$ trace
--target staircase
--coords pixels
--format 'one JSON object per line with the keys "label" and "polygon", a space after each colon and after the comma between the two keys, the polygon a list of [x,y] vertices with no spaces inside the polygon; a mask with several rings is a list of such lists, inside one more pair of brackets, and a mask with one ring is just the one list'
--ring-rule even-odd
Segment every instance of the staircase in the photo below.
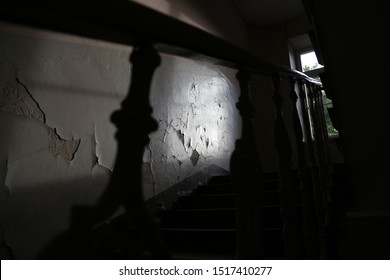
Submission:
{"label": "staircase", "polygon": [[[206,185],[201,185],[191,193],[179,196],[171,209],[160,210],[157,214],[157,218],[161,221],[162,236],[171,252],[174,259],[234,259],[236,248],[236,221],[235,217],[236,209],[236,192],[229,175],[211,177]],[[282,237],[282,221],[280,215],[281,208],[278,187],[277,173],[267,173],[265,177],[263,200],[261,211],[263,234],[263,242],[264,254],[267,259],[284,259],[284,249]],[[298,208],[300,199],[297,183],[294,194]]]}

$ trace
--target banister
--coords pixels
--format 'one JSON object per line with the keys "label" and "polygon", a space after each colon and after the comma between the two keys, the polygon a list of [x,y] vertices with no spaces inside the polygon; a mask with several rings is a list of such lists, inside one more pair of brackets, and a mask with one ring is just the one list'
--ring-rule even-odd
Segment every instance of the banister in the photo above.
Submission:
{"label": "banister", "polygon": [[5,1],[0,12],[0,20],[2,21],[25,25],[102,40],[128,45],[133,45],[145,38],[154,43],[154,47],[158,52],[207,61],[216,64],[238,69],[246,69],[250,72],[271,76],[277,74],[281,77],[295,77],[316,84],[321,83],[300,72],[287,67],[270,62],[209,33],[131,1],[121,0],[112,0],[105,2],[101,1],[81,0],[73,4],[68,2],[23,1]]}

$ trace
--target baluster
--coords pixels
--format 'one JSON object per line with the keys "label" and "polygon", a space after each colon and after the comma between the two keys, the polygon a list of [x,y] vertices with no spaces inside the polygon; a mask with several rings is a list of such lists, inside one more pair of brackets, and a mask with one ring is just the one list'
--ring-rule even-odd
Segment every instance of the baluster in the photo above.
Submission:
{"label": "baluster", "polygon": [[[310,182],[310,173],[307,165],[304,145],[303,140],[303,134],[301,125],[296,105],[298,98],[295,89],[295,79],[291,77],[290,82],[291,95],[290,96],[292,103],[292,111],[293,125],[298,158],[298,166],[300,181],[300,190],[302,203],[303,223],[303,232],[307,257],[311,259],[316,259],[319,255],[319,251],[316,224],[316,219],[314,211],[312,184]],[[310,124],[306,124],[310,127]],[[311,140],[310,134],[309,136],[310,140]],[[303,110],[305,110],[303,106]]]}
{"label": "baluster", "polygon": [[298,228],[298,215],[294,199],[294,195],[292,185],[291,149],[288,135],[283,118],[282,110],[283,100],[280,91],[280,79],[278,75],[273,77],[274,89],[275,87],[273,99],[275,107],[274,137],[275,145],[278,154],[279,176],[279,188],[282,204],[282,208],[281,213],[284,221],[283,234],[285,248],[286,259],[296,259],[302,257],[301,235]]}
{"label": "baluster", "polygon": [[329,140],[326,122],[325,115],[325,108],[323,104],[322,93],[321,88],[318,88],[319,96],[319,102],[321,109],[321,118],[324,124],[324,149],[326,161],[327,165],[326,174],[327,179],[326,192],[325,196],[326,200],[327,222],[325,225],[326,234],[327,238],[327,254],[328,258],[335,258],[338,254],[337,249],[338,245],[337,234],[338,236],[337,221],[337,216],[336,212],[337,207],[334,203],[333,194],[334,194],[333,175],[333,167],[332,163],[331,152],[329,144]]}
{"label": "baluster", "polygon": [[[329,166],[330,166],[328,153],[327,152],[327,132],[324,115],[321,94],[322,96],[321,90],[319,86],[314,86],[313,89],[314,100],[315,106],[314,105],[315,110],[314,112],[316,116],[315,118],[317,125],[317,130],[318,140],[317,142],[320,160],[320,165],[322,173],[322,176],[326,186],[328,186],[330,181],[330,173]],[[328,199],[327,189],[324,189],[324,199]]]}
{"label": "baluster", "polygon": [[315,140],[316,152],[318,160],[318,169],[319,187],[321,199],[321,210],[322,216],[320,229],[319,236],[321,240],[321,259],[326,259],[328,255],[327,244],[327,229],[329,226],[329,220],[328,197],[327,193],[328,193],[329,179],[327,175],[327,165],[324,147],[323,136],[323,130],[320,123],[320,115],[319,110],[322,110],[319,103],[318,96],[318,89],[315,85],[309,84],[309,94],[310,106],[311,114],[313,118],[314,134]]}
{"label": "baluster", "polygon": [[332,168],[333,170],[331,159],[331,153],[329,145],[329,139],[326,121],[325,114],[325,112],[326,108],[324,107],[323,100],[322,96],[323,96],[321,87],[319,87],[318,89],[319,99],[318,97],[319,102],[319,106],[322,110],[319,110],[321,114],[321,120],[323,124],[324,131],[323,133],[324,137],[323,137],[325,153],[326,160],[327,162],[328,174],[329,180],[332,176]]}
{"label": "baluster", "polygon": [[322,151],[323,154],[322,171],[320,174],[324,183],[323,186],[323,196],[324,218],[325,241],[327,245],[326,257],[330,257],[335,256],[335,251],[337,247],[336,243],[334,243],[338,241],[333,240],[337,234],[336,229],[332,223],[332,208],[331,210],[332,204],[331,190],[332,186],[332,165],[329,146],[328,137],[325,120],[324,109],[322,101],[322,94],[321,89],[318,85],[315,89],[317,96],[318,103],[319,109],[319,117],[322,122],[324,127],[323,131],[322,146],[323,150]]}
{"label": "baluster", "polygon": [[[314,144],[312,139],[310,122],[309,119],[309,109],[311,112],[311,104],[310,100],[311,92],[311,87],[309,83],[307,86],[307,95],[309,100],[306,100],[305,88],[303,81],[299,81],[299,86],[300,90],[299,92],[301,105],[303,109],[302,114],[304,125],[304,129],[306,136],[307,148],[309,155],[312,182],[313,198],[314,207],[316,212],[317,228],[318,233],[319,237],[324,236],[324,230],[323,223],[324,217],[322,205],[322,199],[320,187],[320,182],[318,170]],[[325,243],[324,239],[320,238],[319,240],[320,250],[320,255],[316,257],[322,256],[325,249]]]}
{"label": "baluster", "polygon": [[235,142],[235,149],[231,157],[230,167],[233,183],[237,191],[237,257],[240,259],[259,259],[263,258],[261,227],[261,215],[259,205],[261,205],[262,188],[262,169],[260,159],[257,153],[254,138],[252,119],[254,110],[250,100],[249,81],[249,75],[245,70],[240,70],[236,76],[239,82],[241,93],[237,107],[240,113],[242,120],[242,129],[241,138]]}

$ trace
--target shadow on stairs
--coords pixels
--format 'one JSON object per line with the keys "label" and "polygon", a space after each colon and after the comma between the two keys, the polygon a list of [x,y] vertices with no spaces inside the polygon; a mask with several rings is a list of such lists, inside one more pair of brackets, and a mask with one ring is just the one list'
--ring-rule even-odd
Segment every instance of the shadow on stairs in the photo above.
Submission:
{"label": "shadow on stairs", "polygon": [[[194,191],[179,196],[170,209],[160,210],[156,215],[161,223],[162,237],[172,254],[172,259],[235,259],[236,243],[236,192],[229,175],[211,177],[206,184],[198,186]],[[284,249],[282,237],[282,222],[280,214],[281,205],[278,190],[278,180],[277,173],[268,173],[265,177],[265,183],[261,210],[263,229],[263,235],[264,253],[267,259],[284,259]],[[296,188],[297,201],[300,201],[298,188]]]}

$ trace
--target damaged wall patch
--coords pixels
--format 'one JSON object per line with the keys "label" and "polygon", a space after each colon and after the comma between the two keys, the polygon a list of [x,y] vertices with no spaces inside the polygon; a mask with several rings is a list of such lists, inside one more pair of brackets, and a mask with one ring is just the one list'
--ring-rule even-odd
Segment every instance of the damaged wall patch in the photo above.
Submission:
{"label": "damaged wall patch", "polygon": [[55,129],[50,128],[48,129],[49,139],[49,144],[52,151],[55,156],[59,155],[65,159],[69,161],[73,160],[76,152],[79,146],[81,141],[80,139],[76,140],[67,140],[61,139],[59,135],[56,133]]}
{"label": "damaged wall patch", "polygon": [[16,77],[16,82],[7,82],[4,88],[3,87],[3,92],[0,96],[0,109],[6,112],[15,114],[19,116],[28,117],[39,121],[45,124],[45,116],[43,112],[40,108],[37,102],[36,102],[26,86]]}
{"label": "damaged wall patch", "polygon": [[200,154],[198,153],[196,149],[194,150],[193,151],[190,158],[193,165],[194,167],[198,162]]}
{"label": "damaged wall patch", "polygon": [[67,140],[63,139],[57,134],[56,130],[48,126],[46,122],[45,114],[37,102],[33,97],[28,88],[24,83],[23,84],[17,76],[16,79],[11,79],[6,82],[0,93],[0,110],[19,116],[33,119],[39,121],[47,128],[50,146],[50,148],[55,156],[59,155],[65,159],[70,161],[73,160],[75,154],[80,144],[81,140]]}

